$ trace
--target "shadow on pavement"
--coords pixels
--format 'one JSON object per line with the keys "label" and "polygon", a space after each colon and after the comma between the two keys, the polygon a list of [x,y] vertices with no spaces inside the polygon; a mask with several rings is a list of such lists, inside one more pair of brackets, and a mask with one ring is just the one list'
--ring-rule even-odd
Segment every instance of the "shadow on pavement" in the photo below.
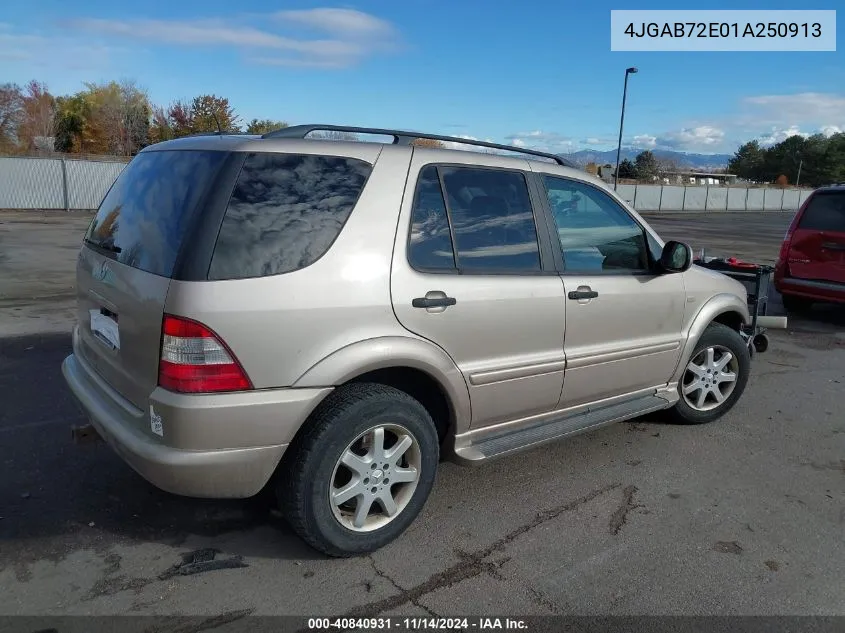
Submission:
{"label": "shadow on pavement", "polygon": [[70,338],[66,335],[44,336],[0,340],[0,524],[0,542],[16,541],[15,548],[0,547],[0,569],[11,563],[63,558],[69,551],[87,547],[99,549],[121,542],[158,542],[178,546],[190,536],[215,537],[228,533],[248,531],[265,526],[277,529],[279,536],[270,542],[255,542],[255,551],[238,551],[245,556],[304,559],[321,557],[299,540],[271,508],[265,497],[227,501],[182,498],[160,491],[141,478],[104,443],[73,444],[70,426],[85,423],[61,376],[60,362],[71,352]]}

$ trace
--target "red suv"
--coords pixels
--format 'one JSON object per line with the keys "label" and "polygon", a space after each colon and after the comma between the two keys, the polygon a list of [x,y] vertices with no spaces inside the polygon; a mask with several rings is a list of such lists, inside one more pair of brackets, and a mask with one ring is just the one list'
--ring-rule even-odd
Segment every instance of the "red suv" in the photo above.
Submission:
{"label": "red suv", "polygon": [[775,268],[774,281],[775,288],[781,293],[784,306],[788,311],[806,308],[814,302],[828,302],[845,304],[845,185],[835,185],[815,190],[797,212],[785,236]]}

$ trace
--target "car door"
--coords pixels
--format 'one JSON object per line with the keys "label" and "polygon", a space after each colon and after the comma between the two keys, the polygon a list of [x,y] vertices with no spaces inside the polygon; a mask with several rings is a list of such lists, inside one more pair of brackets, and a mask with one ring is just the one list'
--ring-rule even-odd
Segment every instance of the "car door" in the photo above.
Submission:
{"label": "car door", "polygon": [[563,282],[567,297],[565,337],[566,368],[560,406],[565,407],[580,405],[664,385],[668,382],[679,360],[683,337],[682,328],[686,296],[683,274],[657,273],[653,262],[659,255],[659,244],[621,203],[599,186],[571,177],[540,174],[554,228],[559,238]]}
{"label": "car door", "polygon": [[473,428],[551,411],[559,401],[565,363],[563,341],[566,305],[562,282],[554,266],[547,224],[538,232],[535,213],[539,192],[530,193],[525,160],[491,156],[491,166],[477,167],[478,153],[467,153],[467,163],[438,164],[443,154],[416,147],[410,170],[391,275],[391,293],[396,316],[405,328],[437,344],[449,354],[466,379],[471,399]]}

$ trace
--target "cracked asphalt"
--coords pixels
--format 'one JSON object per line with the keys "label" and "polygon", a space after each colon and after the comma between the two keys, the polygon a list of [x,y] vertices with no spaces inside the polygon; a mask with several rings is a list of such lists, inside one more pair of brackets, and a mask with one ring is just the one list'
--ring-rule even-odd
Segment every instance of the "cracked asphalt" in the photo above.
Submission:
{"label": "cracked asphalt", "polygon": [[[344,560],[324,559],[298,540],[280,518],[258,501],[222,502],[177,498],[150,487],[103,444],[71,444],[70,426],[83,422],[64,386],[58,365],[68,352],[75,252],[90,216],[0,213],[0,588],[0,614],[52,615],[107,614],[202,615],[212,624],[230,622],[250,614],[347,615],[565,614],[602,615],[794,614],[845,615],[842,571],[845,555],[845,419],[841,414],[845,380],[845,313],[840,309],[819,309],[804,318],[791,318],[788,332],[772,332],[771,350],[755,358],[749,387],[736,409],[715,424],[697,427],[670,426],[648,416],[474,468],[443,463],[434,491],[421,516],[399,540],[368,557]],[[686,239],[696,248],[761,261],[773,261],[789,218],[787,214],[664,215],[648,218],[665,238]]]}

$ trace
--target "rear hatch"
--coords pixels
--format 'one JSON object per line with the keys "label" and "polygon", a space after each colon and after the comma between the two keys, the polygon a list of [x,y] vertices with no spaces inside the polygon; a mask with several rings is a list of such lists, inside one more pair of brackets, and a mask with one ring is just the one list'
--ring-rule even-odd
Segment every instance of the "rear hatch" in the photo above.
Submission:
{"label": "rear hatch", "polygon": [[791,237],[790,246],[787,260],[790,277],[845,284],[845,190],[816,191],[808,202]]}
{"label": "rear hatch", "polygon": [[189,244],[192,226],[212,183],[228,156],[226,151],[173,150],[144,152],[135,157],[123,171],[107,194],[86,233],[77,266],[78,334],[77,353],[108,383],[125,398],[141,410],[145,410],[149,395],[157,385],[164,305],[170,282],[185,246]]}

